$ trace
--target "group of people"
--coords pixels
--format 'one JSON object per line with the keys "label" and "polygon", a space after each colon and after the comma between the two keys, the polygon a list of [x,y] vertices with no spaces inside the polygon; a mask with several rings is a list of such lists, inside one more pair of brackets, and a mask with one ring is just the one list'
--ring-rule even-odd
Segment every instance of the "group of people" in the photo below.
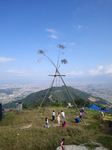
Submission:
{"label": "group of people", "polygon": [[[60,115],[60,113],[57,114],[57,118],[56,119],[57,119],[57,123],[60,124],[60,118],[62,115],[62,126],[65,127],[66,127],[66,123],[65,114],[62,110]],[[55,112],[53,109],[52,116],[52,121],[55,121]],[[46,127],[48,126],[49,129],[49,125],[48,118],[47,116],[45,120],[46,122],[45,128]]]}
{"label": "group of people", "polygon": [[[60,118],[62,115],[62,126],[65,127],[66,127],[66,123],[65,114],[62,110],[60,114],[59,111],[57,115],[56,115],[54,110],[53,109],[52,116],[52,121],[55,121],[55,115],[57,118],[56,119],[58,124],[60,124]],[[76,123],[78,123],[82,120],[80,120],[83,116],[84,114],[84,108],[82,108],[79,115],[80,115],[80,119],[79,119],[78,115],[75,119]],[[46,127],[48,126],[49,129],[49,125],[48,118],[47,116],[45,120],[46,122],[45,128]]]}
{"label": "group of people", "polygon": [[80,119],[79,119],[78,115],[75,119],[76,123],[78,123],[82,120],[79,120],[82,119],[84,114],[84,108],[82,108],[79,115],[80,115]]}
{"label": "group of people", "polygon": [[[55,111],[53,109],[52,116],[52,121],[55,121],[55,117],[56,116],[58,117],[56,118],[58,125],[60,122],[60,118],[62,115],[62,126],[65,127],[66,127],[66,123],[65,114],[62,110],[60,115],[60,113],[59,113],[56,115],[55,115]],[[84,108],[82,108],[80,112],[79,117],[77,116],[75,119],[76,123],[78,123],[82,120],[79,120],[82,119],[84,114]],[[64,141],[66,140],[63,138],[60,142],[62,149],[63,150],[65,150]],[[49,125],[48,119],[46,116],[46,123],[45,127],[47,127],[47,125],[49,129]],[[104,117],[104,114],[101,110],[101,116]],[[79,118],[80,116],[80,119]]]}
{"label": "group of people", "polygon": [[[65,121],[66,121],[65,118],[65,114],[62,110],[61,113],[61,115],[58,111],[57,118],[57,123],[60,123],[60,118],[62,115],[62,122]],[[52,116],[54,122],[55,120],[55,113],[53,109]]]}

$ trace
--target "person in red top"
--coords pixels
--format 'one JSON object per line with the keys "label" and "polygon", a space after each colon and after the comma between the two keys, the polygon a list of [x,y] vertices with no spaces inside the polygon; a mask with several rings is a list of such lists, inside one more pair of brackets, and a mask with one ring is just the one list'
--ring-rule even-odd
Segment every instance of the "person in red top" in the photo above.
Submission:
{"label": "person in red top", "polygon": [[62,121],[62,126],[65,127],[66,127],[66,122],[64,120],[64,124]]}
{"label": "person in red top", "polygon": [[65,150],[64,141],[66,140],[64,138],[60,141],[62,149],[63,150]]}

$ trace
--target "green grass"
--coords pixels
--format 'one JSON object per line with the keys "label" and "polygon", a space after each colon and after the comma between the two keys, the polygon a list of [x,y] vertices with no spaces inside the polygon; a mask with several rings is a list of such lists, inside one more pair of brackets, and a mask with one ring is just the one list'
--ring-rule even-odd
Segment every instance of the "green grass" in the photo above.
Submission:
{"label": "green grass", "polygon": [[[40,110],[37,114],[33,123],[31,127],[29,128],[24,129],[20,129],[20,127],[27,125],[31,122],[37,110],[36,109],[26,110],[21,111],[7,112],[4,119],[0,122],[0,150],[43,150],[41,149],[50,150],[55,150],[59,145],[60,147],[60,140],[65,137],[65,145],[69,145],[74,144],[78,145],[88,143],[85,145],[91,149],[95,147],[99,147],[97,146],[99,145],[91,143],[91,140],[95,142],[99,142],[100,143],[111,150],[112,144],[111,145],[112,138],[110,132],[107,127],[112,124],[112,122],[108,120],[103,120],[100,116],[98,111],[93,111],[86,109],[84,115],[84,121],[86,122],[86,126],[82,121],[78,124],[76,124],[74,118],[79,114],[76,109],[72,108],[72,109],[63,108],[59,107],[47,107],[43,114],[43,108],[40,108]],[[54,122],[52,122],[52,111],[55,110],[56,114],[62,110],[65,112],[66,117],[67,127],[63,128],[60,122],[60,126],[55,126],[58,124]],[[49,121],[50,127],[49,129],[44,127],[45,125],[45,117],[48,117]],[[107,116],[111,121],[112,117],[112,116]],[[20,134],[17,136],[18,132]]]}
{"label": "green grass", "polygon": [[110,148],[108,149],[112,149],[112,137],[108,136],[102,136],[104,137],[100,136],[98,137],[98,141],[103,143],[104,146]]}

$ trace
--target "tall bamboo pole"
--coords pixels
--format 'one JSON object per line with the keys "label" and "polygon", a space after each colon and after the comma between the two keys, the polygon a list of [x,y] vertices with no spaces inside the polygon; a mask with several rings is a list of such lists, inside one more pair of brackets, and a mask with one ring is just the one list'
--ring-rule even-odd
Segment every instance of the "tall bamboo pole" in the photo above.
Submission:
{"label": "tall bamboo pole", "polygon": [[[65,86],[68,93],[74,105],[79,113],[80,113],[79,108],[78,110],[77,106],[74,101],[65,83],[59,71],[54,63],[49,57],[44,54],[46,53],[42,53],[43,55],[49,59],[56,69],[61,78],[62,81]],[[85,125],[85,122],[83,118],[82,119],[82,120],[84,123]]]}

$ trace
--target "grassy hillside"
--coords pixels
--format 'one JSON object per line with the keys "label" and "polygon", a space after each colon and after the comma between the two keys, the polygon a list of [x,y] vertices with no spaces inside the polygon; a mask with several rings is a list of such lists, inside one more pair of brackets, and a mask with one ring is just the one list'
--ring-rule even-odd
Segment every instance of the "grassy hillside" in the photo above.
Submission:
{"label": "grassy hillside", "polygon": [[[90,148],[91,149],[92,149],[99,146],[96,144],[91,143],[91,141],[95,142],[100,143],[104,146],[112,150],[112,115],[109,115],[105,113],[105,117],[101,118],[100,114],[98,111],[86,109],[85,108],[84,119],[86,123],[85,125],[82,121],[78,124],[75,123],[74,119],[78,114],[76,110],[72,108],[72,109],[63,108],[59,107],[47,107],[43,114],[43,109],[41,108],[39,112],[37,114],[33,123],[31,127],[26,129],[20,129],[21,126],[27,125],[31,122],[37,110],[36,109],[19,111],[11,112],[7,112],[7,113],[5,117],[0,123],[0,150],[43,150],[41,149],[50,150],[54,150],[57,148],[56,147],[60,146],[60,140],[65,137],[65,145],[69,145],[73,144],[78,145],[86,143],[85,146]],[[60,125],[59,125],[51,120],[52,110],[55,110],[56,114],[62,110],[65,112],[66,116],[67,127],[63,128],[60,122]],[[49,129],[44,127],[45,123],[45,117],[48,117],[49,121],[50,127]]]}
{"label": "grassy hillside", "polygon": [[[40,91],[39,92],[33,93],[29,95],[25,98],[20,100],[14,101],[11,103],[5,104],[4,103],[3,108],[11,108],[15,107],[15,103],[21,102],[21,101],[26,103],[29,107],[30,106],[42,100],[44,97],[48,89]],[[50,99],[47,98],[51,95],[52,95],[52,99],[53,101],[57,99],[59,99],[60,103],[61,102],[65,100],[68,102],[72,103],[72,101],[69,96],[65,87],[63,86],[61,87],[52,87],[51,91],[49,92],[51,93],[48,93],[46,100],[49,104],[50,100]],[[103,106],[103,105],[107,107],[109,106],[109,103],[108,103],[104,100],[100,98],[95,98],[99,100],[93,102],[94,101],[90,101],[88,98],[92,95],[89,95],[88,93],[80,91],[81,90],[75,89],[69,86],[68,88],[72,97],[73,97],[73,99],[81,98],[85,100],[86,101],[88,101],[92,103],[90,104],[94,104]],[[92,97],[94,98],[93,95]]]}

